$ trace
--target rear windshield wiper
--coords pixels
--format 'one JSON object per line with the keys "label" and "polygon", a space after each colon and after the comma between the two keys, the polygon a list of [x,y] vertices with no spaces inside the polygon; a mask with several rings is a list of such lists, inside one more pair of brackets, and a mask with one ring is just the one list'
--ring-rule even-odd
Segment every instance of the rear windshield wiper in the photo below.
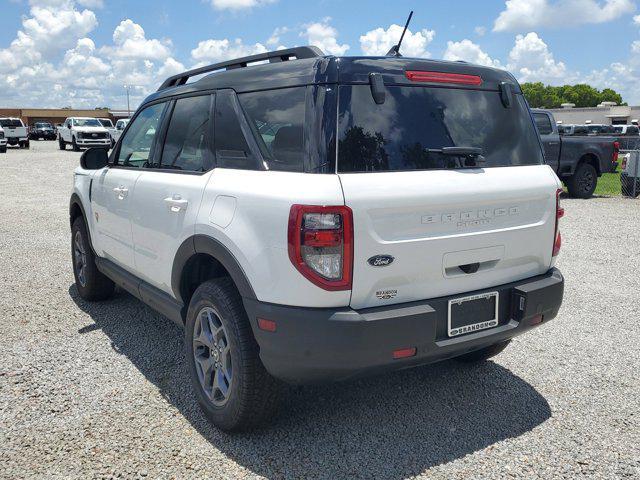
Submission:
{"label": "rear windshield wiper", "polygon": [[481,164],[485,163],[485,159],[483,156],[483,149],[478,147],[444,147],[437,149],[424,149],[429,153],[435,153],[453,157],[464,158],[464,162],[460,162],[460,165],[456,165],[456,161],[451,163],[446,167],[451,168],[477,168],[481,166]]}

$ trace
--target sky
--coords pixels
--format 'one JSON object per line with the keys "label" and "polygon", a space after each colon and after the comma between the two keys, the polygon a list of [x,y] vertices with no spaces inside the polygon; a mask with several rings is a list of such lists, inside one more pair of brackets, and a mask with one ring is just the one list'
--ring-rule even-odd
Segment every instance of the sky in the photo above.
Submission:
{"label": "sky", "polygon": [[404,56],[466,61],[510,70],[520,82],[539,81],[553,85],[588,83],[598,88],[614,88],[631,104],[640,104],[640,12],[637,0],[467,0],[378,1],[322,0],[311,1],[273,0],[0,0],[0,107],[21,107],[126,108],[126,85],[130,86],[132,109],[167,77],[189,68],[265,51],[308,44],[320,47],[326,53],[336,55],[383,55],[396,43],[410,9],[415,13],[401,49]]}

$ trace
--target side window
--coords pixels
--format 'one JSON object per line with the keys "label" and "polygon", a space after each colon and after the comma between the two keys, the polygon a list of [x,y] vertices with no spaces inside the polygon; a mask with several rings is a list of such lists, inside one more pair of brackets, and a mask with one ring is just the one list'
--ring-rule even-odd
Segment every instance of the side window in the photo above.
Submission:
{"label": "side window", "polygon": [[550,119],[546,114],[542,114],[534,113],[534,119],[538,130],[541,135],[547,135],[552,133],[553,131]]}
{"label": "side window", "polygon": [[207,141],[209,129],[209,120],[211,101],[211,95],[206,95],[177,99],[168,128],[162,155],[160,168],[199,172],[208,170],[211,166]]}
{"label": "side window", "polygon": [[238,111],[234,107],[235,99],[232,92],[228,91],[219,91],[216,95],[215,118],[215,138],[216,166],[222,168],[245,169],[257,169],[256,160],[251,152],[243,133],[238,117]]}
{"label": "side window", "polygon": [[152,150],[156,134],[159,129],[160,120],[166,104],[163,103],[150,106],[144,109],[135,119],[122,140],[120,150],[116,161],[116,165],[141,168],[147,166]]}
{"label": "side window", "polygon": [[295,171],[300,172],[304,171],[303,129],[305,114],[305,87],[295,87],[286,89],[248,93],[238,95],[239,100],[248,118],[265,158],[269,164],[270,169],[274,170]]}

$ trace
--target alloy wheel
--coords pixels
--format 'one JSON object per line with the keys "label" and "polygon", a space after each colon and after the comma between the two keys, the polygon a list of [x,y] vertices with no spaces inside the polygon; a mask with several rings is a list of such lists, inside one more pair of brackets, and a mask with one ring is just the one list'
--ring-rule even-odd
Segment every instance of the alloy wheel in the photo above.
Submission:
{"label": "alloy wheel", "polygon": [[197,314],[193,334],[193,355],[200,385],[208,399],[216,406],[223,406],[228,401],[233,378],[233,373],[230,343],[221,317],[213,307],[205,307]]}
{"label": "alloy wheel", "polygon": [[87,286],[86,285],[86,272],[87,258],[86,253],[83,242],[81,233],[78,229],[74,236],[74,255],[75,267],[78,280],[83,287]]}

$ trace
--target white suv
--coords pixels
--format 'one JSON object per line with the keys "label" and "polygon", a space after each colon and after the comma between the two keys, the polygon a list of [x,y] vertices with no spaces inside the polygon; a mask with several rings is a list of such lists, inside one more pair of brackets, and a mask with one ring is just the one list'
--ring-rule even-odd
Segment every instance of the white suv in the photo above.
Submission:
{"label": "white suv", "polygon": [[[110,157],[100,148],[86,151],[76,172],[70,208],[74,273],[79,294],[87,300],[107,300],[118,285],[184,327],[187,362],[196,397],[210,421],[226,430],[245,428],[265,419],[275,406],[280,379],[290,383],[340,380],[457,357],[467,361],[483,360],[500,352],[513,337],[556,317],[563,297],[563,276],[553,267],[561,245],[559,229],[561,183],[545,161],[531,115],[516,79],[504,71],[461,63],[414,59],[323,56],[315,47],[299,47],[212,65],[171,77],[139,107]],[[216,70],[215,74],[186,85],[188,77]]]}

